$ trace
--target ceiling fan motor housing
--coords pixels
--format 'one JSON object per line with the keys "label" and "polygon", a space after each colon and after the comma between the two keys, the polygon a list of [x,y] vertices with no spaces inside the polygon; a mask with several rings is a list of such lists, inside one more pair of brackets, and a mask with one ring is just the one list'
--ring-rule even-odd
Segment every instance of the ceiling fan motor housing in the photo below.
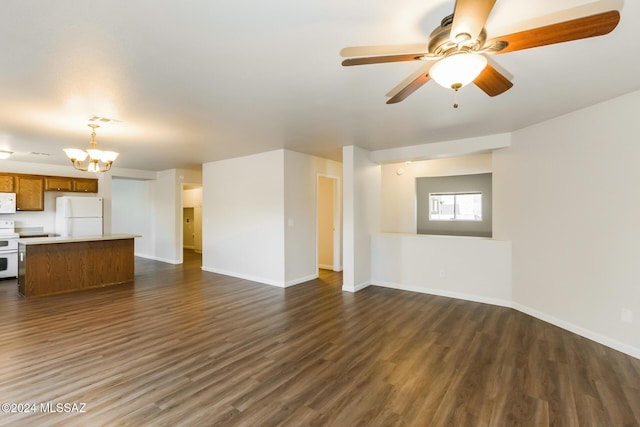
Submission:
{"label": "ceiling fan motor housing", "polygon": [[453,51],[458,50],[476,51],[482,48],[487,38],[486,30],[483,28],[478,36],[476,40],[470,40],[466,42],[454,41],[450,33],[454,15],[452,14],[442,19],[440,26],[433,30],[429,37],[428,48],[428,52],[435,56],[445,56]]}

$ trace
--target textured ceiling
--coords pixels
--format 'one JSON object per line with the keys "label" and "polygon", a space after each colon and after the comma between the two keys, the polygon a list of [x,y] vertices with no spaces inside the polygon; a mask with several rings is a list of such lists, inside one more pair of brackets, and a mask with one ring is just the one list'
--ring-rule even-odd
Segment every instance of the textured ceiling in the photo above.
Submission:
{"label": "textured ceiling", "polygon": [[590,7],[621,10],[621,22],[611,35],[495,56],[495,60],[513,76],[514,88],[492,99],[473,85],[459,91],[459,109],[452,109],[453,93],[430,82],[401,103],[387,106],[385,94],[422,65],[416,62],[342,67],[339,51],[347,46],[423,43],[444,16],[453,12],[455,1],[320,0],[316,1],[146,0],[72,1],[3,0],[0,27],[0,148],[17,152],[10,161],[68,164],[62,147],[88,148],[87,119],[95,115],[118,120],[98,129],[98,147],[121,152],[116,166],[152,170],[195,168],[205,162],[283,148],[340,160],[342,146],[354,144],[373,150],[507,132],[639,89],[640,57],[636,43],[640,38],[640,5],[636,2],[608,1],[498,0],[486,26],[490,37],[530,27],[527,21],[568,9]]}

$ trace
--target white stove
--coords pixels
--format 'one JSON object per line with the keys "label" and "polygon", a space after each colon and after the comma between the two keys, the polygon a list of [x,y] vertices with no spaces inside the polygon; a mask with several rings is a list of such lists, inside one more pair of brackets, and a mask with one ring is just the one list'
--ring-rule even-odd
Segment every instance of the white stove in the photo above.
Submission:
{"label": "white stove", "polygon": [[0,220],[0,278],[13,278],[17,277],[18,251],[18,245],[17,241],[19,236],[15,231],[15,224],[13,220]]}

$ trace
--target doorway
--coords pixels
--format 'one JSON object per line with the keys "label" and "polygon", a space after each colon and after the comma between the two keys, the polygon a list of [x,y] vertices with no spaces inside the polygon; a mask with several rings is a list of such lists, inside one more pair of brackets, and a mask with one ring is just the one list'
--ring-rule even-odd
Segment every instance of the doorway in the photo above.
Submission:
{"label": "doorway", "polygon": [[194,216],[194,207],[183,207],[183,248],[188,249],[195,249],[195,239]]}
{"label": "doorway", "polygon": [[325,175],[318,175],[317,184],[317,268],[322,269],[336,271],[342,271],[341,260],[341,223],[340,194],[339,178]]}
{"label": "doorway", "polygon": [[195,185],[183,185],[182,205],[183,209],[182,227],[183,245],[184,249],[192,250],[197,253],[202,253],[202,187]]}

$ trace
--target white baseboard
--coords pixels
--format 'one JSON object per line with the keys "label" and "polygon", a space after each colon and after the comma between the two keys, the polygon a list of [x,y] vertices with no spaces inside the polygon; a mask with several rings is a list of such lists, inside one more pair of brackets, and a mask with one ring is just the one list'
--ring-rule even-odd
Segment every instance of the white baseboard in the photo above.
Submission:
{"label": "white baseboard", "polygon": [[251,275],[210,267],[203,266],[200,268],[204,271],[215,273],[238,278],[264,284],[278,287],[283,288],[287,287],[286,283],[264,278],[262,277]]}
{"label": "white baseboard", "polygon": [[284,287],[288,287],[293,286],[307,282],[318,278],[319,277],[317,273],[315,274],[309,275],[307,276],[292,280],[286,282]]}
{"label": "white baseboard", "polygon": [[355,293],[369,286],[371,286],[371,282],[364,282],[354,286],[348,285],[343,284],[342,289],[343,291]]}
{"label": "white baseboard", "polygon": [[[621,342],[555,317],[551,315],[517,303],[505,300],[463,293],[453,292],[438,289],[413,286],[394,283],[376,281],[375,283],[364,282],[354,286],[343,285],[342,290],[348,292],[355,293],[371,285],[401,290],[441,296],[511,308],[589,339],[638,359],[640,359],[640,349]],[[203,266],[202,270],[278,287],[283,288],[303,283],[318,278],[317,274],[292,280],[285,283],[250,275]],[[173,260],[137,253],[134,256],[172,264],[181,264],[181,261]]]}
{"label": "white baseboard", "polygon": [[545,313],[517,303],[512,303],[513,308],[521,312],[546,322],[554,325],[601,344],[636,358],[640,360],[640,349],[620,342],[600,334],[578,326]]}
{"label": "white baseboard", "polygon": [[134,252],[134,256],[137,257],[153,260],[167,263],[176,265],[178,264],[182,264],[182,261],[178,260],[173,260],[154,256],[145,254],[135,253]]}
{"label": "white baseboard", "polygon": [[[640,349],[626,344],[563,320],[557,318],[548,314],[511,301],[462,293],[453,292],[430,288],[425,288],[407,285],[377,281],[371,285],[434,295],[435,295],[488,304],[511,308],[581,336],[636,358],[640,360]],[[346,289],[343,285],[343,290],[353,292],[351,289]]]}
{"label": "white baseboard", "polygon": [[320,269],[330,270],[335,272],[339,272],[343,270],[342,266],[338,266],[336,267],[332,265],[329,265],[319,264],[318,267]]}
{"label": "white baseboard", "polygon": [[393,283],[389,282],[375,281],[372,286],[377,286],[427,294],[459,299],[474,302],[482,303],[511,308],[513,304],[508,300],[504,300],[497,298],[492,298],[471,294],[455,292],[432,288],[427,288],[415,286]]}
{"label": "white baseboard", "polygon": [[281,282],[257,276],[215,268],[202,266],[201,270],[224,275],[238,278],[277,287],[284,288],[304,283],[319,277],[317,273],[295,279],[285,282]]}

